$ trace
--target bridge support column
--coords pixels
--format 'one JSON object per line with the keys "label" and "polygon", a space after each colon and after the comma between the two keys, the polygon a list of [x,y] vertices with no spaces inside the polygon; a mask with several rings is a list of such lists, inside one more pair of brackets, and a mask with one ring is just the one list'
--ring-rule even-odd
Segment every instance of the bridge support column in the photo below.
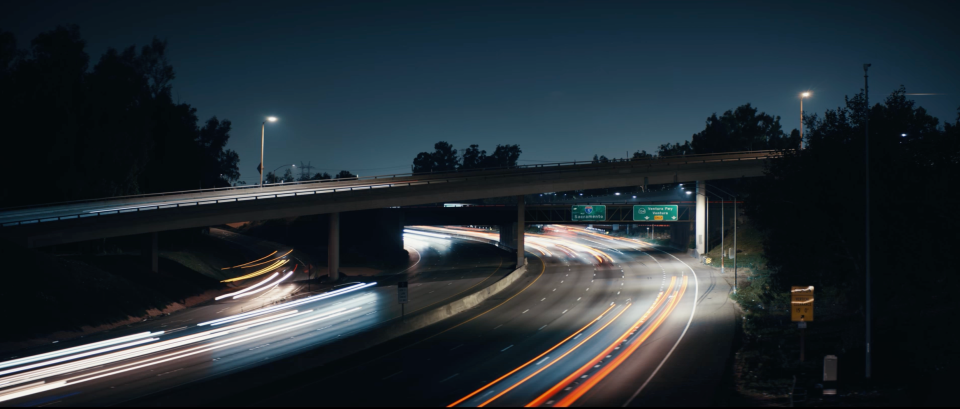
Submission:
{"label": "bridge support column", "polygon": [[526,264],[525,263],[524,239],[525,229],[525,201],[523,195],[519,195],[517,209],[518,209],[517,234],[517,269]]}
{"label": "bridge support column", "polygon": [[328,239],[328,277],[331,281],[335,281],[339,280],[339,238],[340,240],[339,227],[340,221],[339,212],[329,213],[329,226],[328,230],[329,234]]}
{"label": "bridge support column", "polygon": [[695,238],[697,252],[701,257],[705,255],[707,251],[707,212],[706,183],[702,181],[697,181],[696,192],[696,225]]}
{"label": "bridge support column", "polygon": [[158,272],[158,232],[153,232],[142,235],[141,248],[141,254],[143,265],[145,270],[155,273]]}

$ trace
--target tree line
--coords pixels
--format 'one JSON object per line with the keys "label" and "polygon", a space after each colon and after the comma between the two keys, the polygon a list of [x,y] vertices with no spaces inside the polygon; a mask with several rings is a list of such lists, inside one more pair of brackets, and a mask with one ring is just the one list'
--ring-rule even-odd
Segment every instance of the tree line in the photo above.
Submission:
{"label": "tree line", "polygon": [[488,155],[486,151],[479,149],[479,145],[474,144],[459,152],[449,142],[442,141],[435,143],[433,152],[421,152],[414,159],[411,168],[414,173],[422,173],[508,167],[515,167],[522,151],[518,145],[497,145],[494,151]]}
{"label": "tree line", "polygon": [[0,119],[4,124],[5,169],[9,172],[0,190],[0,207],[101,197],[227,186],[239,178],[238,153],[225,148],[230,138],[231,121],[214,116],[201,123],[192,105],[173,100],[171,90],[175,73],[167,58],[167,42],[156,39],[141,48],[108,49],[92,67],[78,26],[72,25],[41,33],[24,49],[18,48],[14,34],[0,30]]}

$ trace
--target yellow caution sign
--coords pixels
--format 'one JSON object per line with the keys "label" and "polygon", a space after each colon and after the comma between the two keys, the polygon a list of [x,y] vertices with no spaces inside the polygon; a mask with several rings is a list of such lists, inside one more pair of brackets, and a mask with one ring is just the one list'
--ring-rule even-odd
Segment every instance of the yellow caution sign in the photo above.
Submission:
{"label": "yellow caution sign", "polygon": [[814,320],[814,286],[792,286],[790,295],[791,299],[791,320],[795,322],[810,322]]}
{"label": "yellow caution sign", "polygon": [[660,215],[656,215],[655,217],[654,215],[654,220],[659,221],[660,221],[664,220],[664,216]]}

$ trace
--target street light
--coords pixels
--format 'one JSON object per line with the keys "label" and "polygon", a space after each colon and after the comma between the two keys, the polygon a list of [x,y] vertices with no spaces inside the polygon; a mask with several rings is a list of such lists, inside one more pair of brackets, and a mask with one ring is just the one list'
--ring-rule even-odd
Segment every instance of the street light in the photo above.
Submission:
{"label": "street light", "polygon": [[263,170],[265,170],[264,165],[263,159],[264,153],[264,142],[265,122],[276,122],[278,119],[272,116],[268,116],[262,124],[261,137],[261,151],[260,174],[260,183],[261,189],[263,186],[263,174],[264,174]]}
{"label": "street light", "polygon": [[800,131],[801,140],[800,141],[800,148],[802,151],[803,147],[803,132],[804,128],[803,119],[803,99],[808,97],[812,94],[809,92],[803,92],[800,97],[800,110],[801,114]]}

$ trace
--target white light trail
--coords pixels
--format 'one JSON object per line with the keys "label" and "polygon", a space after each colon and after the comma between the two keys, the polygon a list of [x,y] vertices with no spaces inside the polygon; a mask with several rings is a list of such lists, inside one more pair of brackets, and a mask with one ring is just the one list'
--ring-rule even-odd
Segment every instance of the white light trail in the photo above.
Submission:
{"label": "white light trail", "polygon": [[270,281],[278,276],[280,272],[276,272],[271,276],[264,280],[252,286],[246,288],[242,290],[222,295],[215,298],[215,300],[218,300],[229,297],[245,293],[258,287]]}
{"label": "white light trail", "polygon": [[113,345],[147,337],[163,335],[164,331],[152,332],[146,332],[83,345],[31,356],[0,362],[0,368],[10,367],[57,357],[90,350],[106,346]]}
{"label": "white light trail", "polygon": [[366,288],[376,285],[376,282],[363,284],[359,283],[355,285],[342,289],[333,291],[278,305],[258,310],[197,324],[198,326],[213,325],[218,325],[274,312],[279,310],[296,306],[344,294]]}
{"label": "white light trail", "polygon": [[259,293],[263,291],[275,288],[281,283],[292,275],[293,271],[289,272],[283,277],[279,280],[275,282],[272,286],[264,287],[258,290],[254,291],[247,292],[234,296],[233,299],[236,299]]}
{"label": "white light trail", "polygon": [[448,239],[452,236],[439,234],[420,231],[407,229],[404,229],[403,232],[409,234],[428,236],[431,237]]}

